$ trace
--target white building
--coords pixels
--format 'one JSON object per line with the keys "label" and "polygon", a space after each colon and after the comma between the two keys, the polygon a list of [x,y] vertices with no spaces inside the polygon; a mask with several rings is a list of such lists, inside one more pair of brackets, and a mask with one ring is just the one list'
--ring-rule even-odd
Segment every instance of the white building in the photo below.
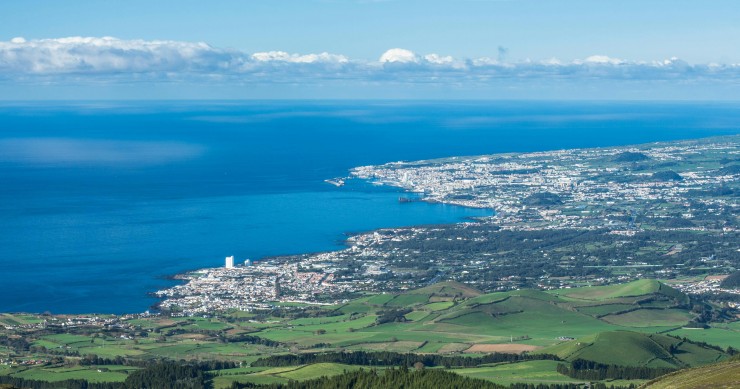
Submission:
{"label": "white building", "polygon": [[234,256],[230,256],[225,258],[225,268],[230,269],[230,268],[234,268]]}

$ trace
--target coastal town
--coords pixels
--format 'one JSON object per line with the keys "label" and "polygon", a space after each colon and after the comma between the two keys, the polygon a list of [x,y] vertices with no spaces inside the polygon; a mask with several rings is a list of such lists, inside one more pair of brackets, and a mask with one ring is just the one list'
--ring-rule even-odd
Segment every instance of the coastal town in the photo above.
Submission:
{"label": "coastal town", "polygon": [[[719,166],[721,157],[737,161],[740,145],[736,139],[732,141],[680,142],[637,147],[563,150],[544,152],[499,155],[414,162],[399,162],[376,166],[359,167],[352,170],[352,176],[418,193],[426,201],[480,208],[490,208],[496,211],[495,223],[505,229],[574,228],[593,229],[607,227],[619,233],[633,225],[616,223],[611,217],[623,216],[625,212],[642,209],[657,202],[670,203],[685,219],[693,219],[694,206],[701,206],[714,216],[737,211],[737,198],[717,196],[695,197],[697,189],[737,185],[739,171],[736,164],[726,170]],[[736,224],[726,223],[722,227],[727,230],[736,230]],[[695,230],[709,226],[695,225]]]}
{"label": "coastal town", "polygon": [[720,289],[717,283],[706,283],[703,277],[729,274],[737,269],[740,258],[738,242],[738,209],[740,142],[738,136],[697,141],[671,142],[638,146],[465,157],[360,167],[351,170],[351,178],[402,188],[401,201],[424,201],[495,210],[493,215],[451,225],[390,228],[349,236],[342,251],[268,258],[235,266],[228,259],[224,267],[204,269],[178,276],[186,283],[155,292],[162,300],[158,308],[184,315],[196,315],[217,310],[242,310],[263,309],[277,303],[330,304],[368,292],[406,290],[443,280],[462,281],[488,291],[533,287],[547,289],[622,282],[645,277],[690,281],[678,284],[689,293],[739,293],[736,289]]}

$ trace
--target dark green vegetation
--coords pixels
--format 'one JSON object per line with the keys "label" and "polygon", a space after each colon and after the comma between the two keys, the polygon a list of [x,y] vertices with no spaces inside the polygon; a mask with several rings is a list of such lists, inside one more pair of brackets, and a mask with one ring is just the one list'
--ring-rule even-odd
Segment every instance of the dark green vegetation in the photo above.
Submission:
{"label": "dark green vegetation", "polygon": [[721,286],[723,288],[736,288],[740,287],[740,271],[736,271],[730,275],[722,281]]}
{"label": "dark green vegetation", "polygon": [[614,161],[619,163],[626,162],[638,162],[645,161],[651,159],[646,155],[639,152],[623,152],[614,157]]}
{"label": "dark green vegetation", "polygon": [[430,387],[469,389],[501,389],[505,387],[481,380],[468,378],[455,374],[438,370],[428,370],[414,371],[390,369],[383,372],[360,370],[335,376],[330,378],[326,377],[303,382],[292,382],[285,384],[254,385],[250,384],[235,384],[231,387],[235,389],[258,387],[268,389],[296,389],[363,388],[407,388],[411,389],[418,388],[432,388]]}
{"label": "dark green vegetation", "polygon": [[277,355],[259,359],[250,365],[254,367],[274,367],[295,366],[319,363],[340,363],[350,365],[375,366],[398,366],[413,367],[418,364],[428,367],[475,367],[480,365],[502,363],[512,363],[533,360],[561,360],[558,356],[543,353],[531,354],[495,353],[478,356],[459,355],[455,356],[446,356],[435,354],[423,354],[388,352],[373,352],[355,351],[353,352],[334,352],[295,354]]}
{"label": "dark green vegetation", "polygon": [[[17,323],[17,329],[0,334],[0,359],[16,361],[12,366],[0,365],[0,383],[46,388],[52,382],[69,387],[107,388],[156,387],[156,382],[176,381],[187,387],[229,388],[236,382],[245,387],[253,385],[328,385],[350,379],[384,380],[383,369],[424,367],[429,371],[445,370],[456,374],[452,379],[467,377],[503,385],[522,384],[572,385],[590,381],[619,386],[638,384],[663,372],[721,361],[740,346],[740,325],[729,320],[731,314],[710,302],[695,300],[656,280],[643,280],[624,284],[545,291],[518,290],[485,294],[467,285],[448,281],[404,293],[368,295],[336,306],[291,306],[256,312],[233,312],[212,318],[144,317],[98,317],[99,326],[80,318],[33,315],[5,315],[0,320]],[[699,320],[710,328],[689,330],[681,329]],[[396,372],[388,374],[417,374],[422,383],[426,373]],[[701,342],[708,336],[717,347]],[[58,322],[77,323],[62,327]]]}
{"label": "dark green vegetation", "polygon": [[558,365],[557,371],[562,374],[566,375],[573,378],[591,381],[595,381],[609,379],[625,379],[629,380],[642,379],[653,379],[675,371],[675,369],[667,368],[660,368],[641,366],[630,366],[608,365],[586,360],[578,359],[568,365],[564,364]]}
{"label": "dark green vegetation", "polygon": [[523,201],[524,204],[532,206],[549,206],[558,205],[562,204],[562,200],[559,195],[553,193],[547,192],[539,192],[526,197]]}
{"label": "dark green vegetation", "polygon": [[674,171],[670,170],[665,170],[667,171],[661,171],[653,173],[651,177],[652,177],[653,180],[662,181],[680,181],[684,178],[680,175]]}
{"label": "dark green vegetation", "polygon": [[[498,385],[484,380],[469,378],[440,370],[419,370],[413,371],[406,369],[391,369],[383,372],[362,370],[346,373],[332,377],[324,377],[313,380],[301,382],[292,382],[285,384],[270,384],[262,385],[234,383],[232,389],[251,388],[276,389],[326,389],[349,388],[383,389],[390,388],[418,389],[437,388],[476,389],[576,389],[582,386],[577,384],[540,384],[536,385],[524,384],[516,384],[509,386]],[[595,384],[594,389],[607,388],[605,384]]]}

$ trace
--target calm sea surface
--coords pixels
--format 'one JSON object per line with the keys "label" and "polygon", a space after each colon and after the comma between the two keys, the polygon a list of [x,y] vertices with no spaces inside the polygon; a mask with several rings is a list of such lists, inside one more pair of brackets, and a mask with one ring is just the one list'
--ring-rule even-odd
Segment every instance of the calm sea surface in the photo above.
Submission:
{"label": "calm sea surface", "polygon": [[398,192],[356,182],[338,189],[322,180],[345,175],[353,166],[461,155],[619,145],[739,133],[740,104],[724,104],[495,102],[455,103],[295,101],[291,102],[250,102],[16,103],[0,103],[0,286],[0,311],[103,312],[142,312],[155,302],[147,293],[173,284],[164,277],[199,267],[221,266],[225,255],[256,259],[266,256],[340,249],[346,233],[386,227],[455,222],[471,216],[490,215],[491,211],[418,203],[398,204]]}

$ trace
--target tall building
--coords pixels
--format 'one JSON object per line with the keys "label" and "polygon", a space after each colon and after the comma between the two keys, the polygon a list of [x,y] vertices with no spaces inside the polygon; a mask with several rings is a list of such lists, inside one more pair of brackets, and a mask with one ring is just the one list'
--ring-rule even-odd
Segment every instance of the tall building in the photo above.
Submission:
{"label": "tall building", "polygon": [[225,258],[225,268],[234,268],[234,256],[230,256]]}

